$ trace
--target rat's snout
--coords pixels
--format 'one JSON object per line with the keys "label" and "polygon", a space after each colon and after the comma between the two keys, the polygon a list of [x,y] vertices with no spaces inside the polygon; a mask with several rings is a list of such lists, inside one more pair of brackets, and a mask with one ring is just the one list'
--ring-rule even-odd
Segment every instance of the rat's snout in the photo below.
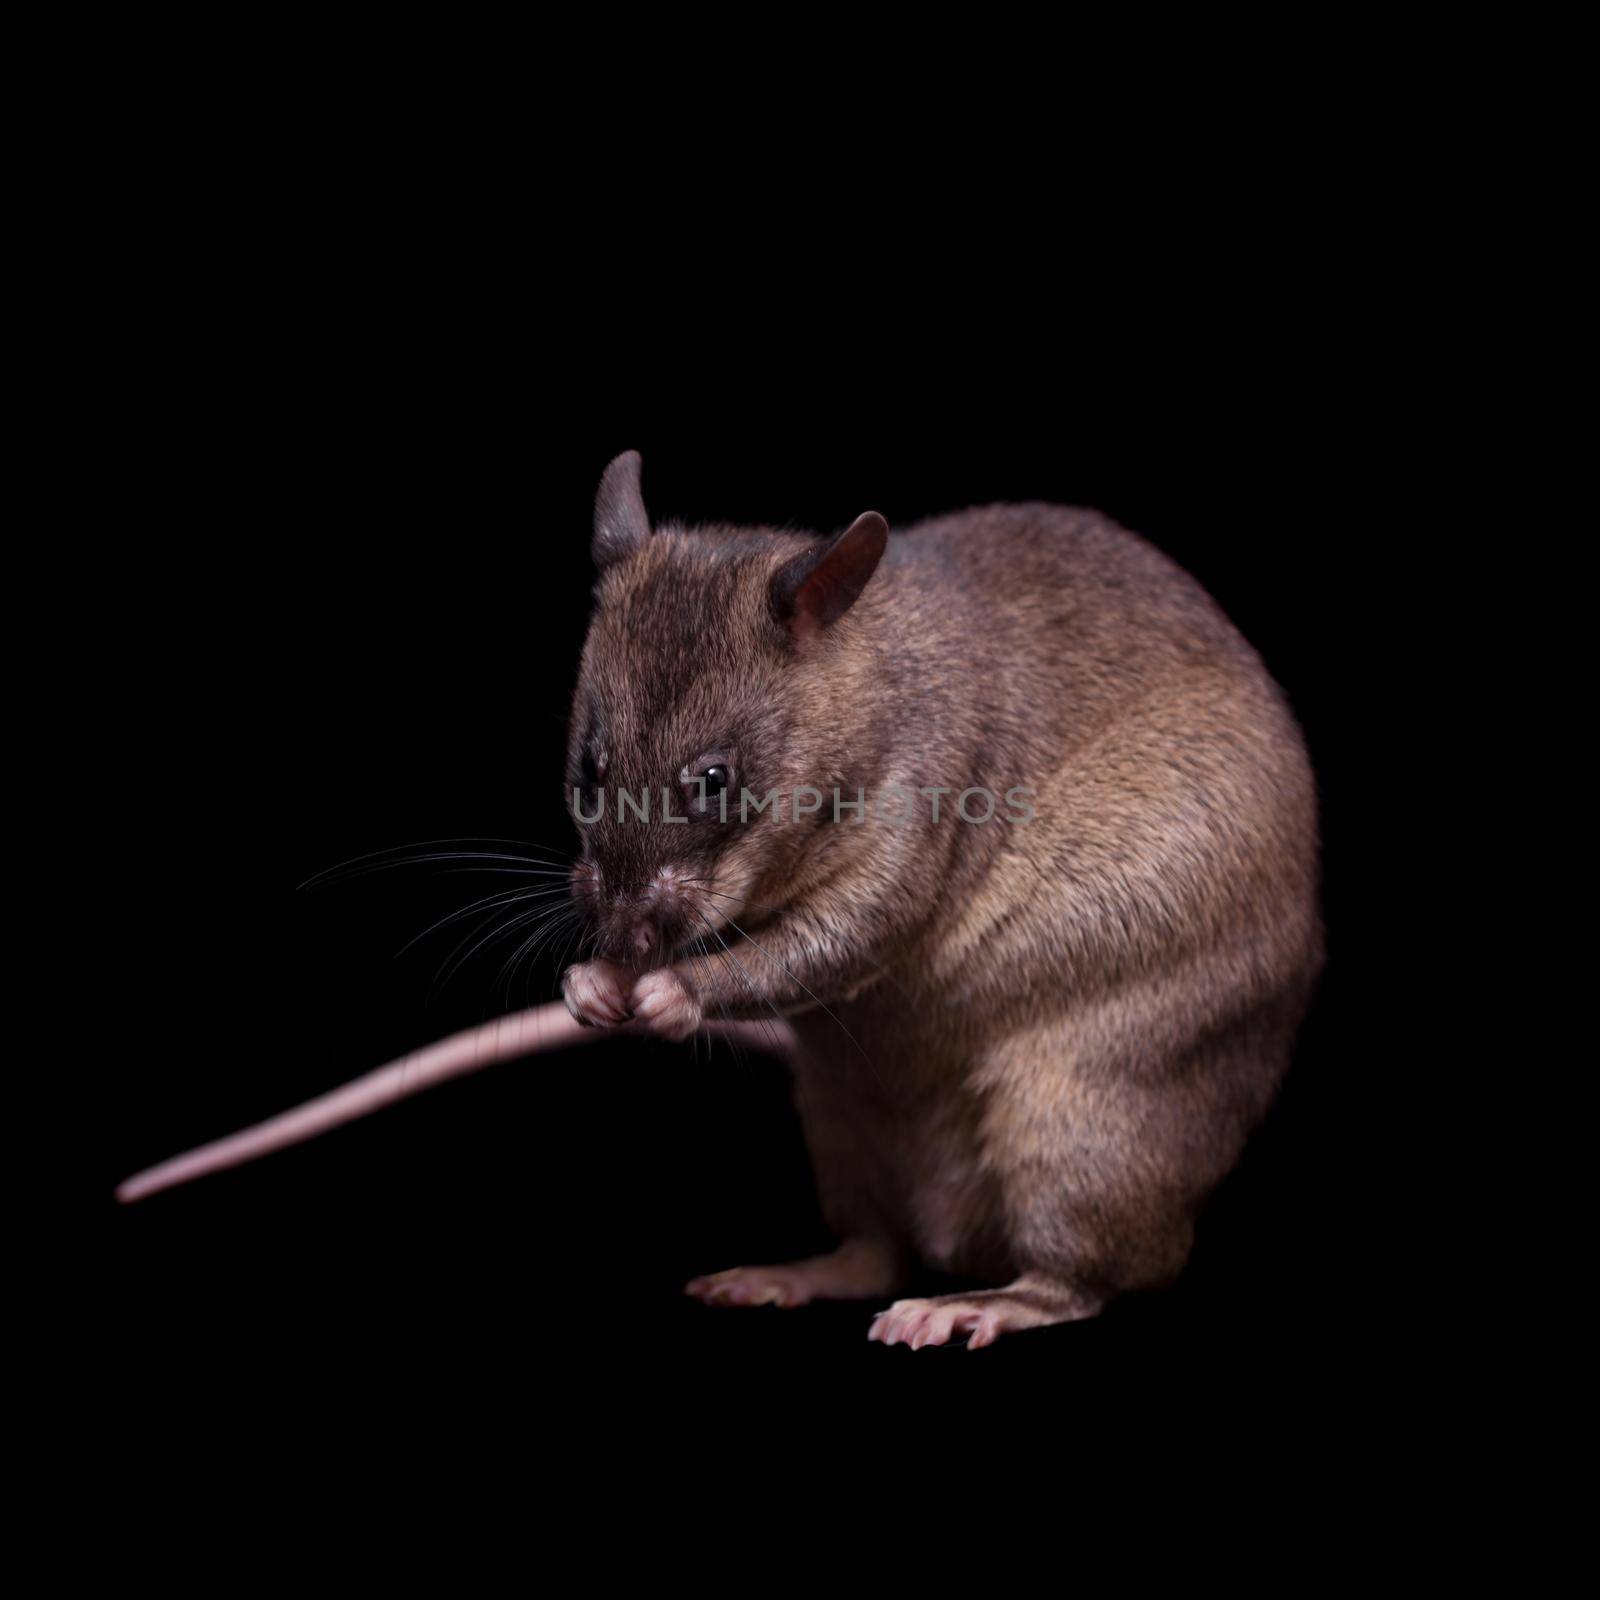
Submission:
{"label": "rat's snout", "polygon": [[646,965],[661,947],[662,943],[660,931],[654,922],[647,918],[641,917],[635,920],[628,935],[629,955],[634,965]]}
{"label": "rat's snout", "polygon": [[598,953],[611,960],[636,968],[643,968],[660,964],[669,958],[675,930],[659,913],[622,908],[603,918],[597,943]]}
{"label": "rat's snout", "polygon": [[662,868],[643,884],[633,883],[613,887],[592,863],[575,874],[574,894],[594,929],[596,954],[637,969],[666,964],[693,916],[686,888],[672,868]]}

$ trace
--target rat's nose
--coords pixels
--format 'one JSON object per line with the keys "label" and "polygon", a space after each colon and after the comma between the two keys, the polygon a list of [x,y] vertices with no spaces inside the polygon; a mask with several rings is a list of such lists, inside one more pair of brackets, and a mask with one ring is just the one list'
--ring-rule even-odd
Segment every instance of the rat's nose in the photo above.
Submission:
{"label": "rat's nose", "polygon": [[607,924],[604,937],[600,942],[599,952],[610,959],[638,968],[652,967],[663,961],[670,946],[670,935],[667,920],[653,907],[649,910],[619,910]]}
{"label": "rat's nose", "polygon": [[643,917],[635,922],[628,938],[629,952],[636,963],[644,963],[652,957],[659,946],[660,940],[659,930],[653,922]]}

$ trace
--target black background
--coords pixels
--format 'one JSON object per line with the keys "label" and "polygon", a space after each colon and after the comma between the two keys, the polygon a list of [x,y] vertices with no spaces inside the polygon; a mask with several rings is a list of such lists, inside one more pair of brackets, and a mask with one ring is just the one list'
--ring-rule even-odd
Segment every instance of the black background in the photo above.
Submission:
{"label": "black background", "polygon": [[[1045,284],[950,320],[948,301],[883,284],[830,283],[826,305],[741,291],[694,313],[614,275],[509,314],[521,286],[507,270],[431,293],[415,264],[398,277],[362,262],[297,289],[264,268],[248,296],[213,302],[215,338],[183,347],[168,429],[133,471],[155,531],[127,561],[130,607],[107,691],[110,768],[121,788],[116,901],[122,912],[104,1212],[111,1257],[103,1308],[110,1375],[143,1429],[183,1425],[216,1442],[239,1407],[272,1418],[531,1407],[546,1419],[579,1408],[585,1440],[634,1438],[657,1402],[780,1437],[805,1426],[803,1393],[863,1406],[891,1394],[991,1397],[1015,1379],[1052,1404],[1207,1394],[1293,1416],[1345,1380],[1366,1336],[1345,1287],[1399,1247],[1375,1221],[1381,1135],[1366,1113],[1371,1082],[1396,1070],[1362,1025],[1378,973],[1361,876],[1370,837],[1360,806],[1370,776],[1359,704],[1376,667],[1365,575],[1384,559],[1382,536],[1352,510],[1351,467],[1369,448],[1360,412],[1342,404],[1339,339],[1293,303],[1229,301],[1161,317],[1056,302]],[[1046,498],[1105,509],[1195,572],[1264,655],[1306,728],[1322,791],[1330,965],[1281,1104],[1206,1217],[1192,1266],[1179,1287],[1082,1325],[1008,1338],[987,1352],[885,1350],[864,1340],[872,1306],[715,1312],[681,1298],[688,1276],[740,1262],[784,1259],[824,1245],[781,1067],[627,1040],[501,1067],[264,1162],[122,1209],[109,1191],[128,1172],[274,1112],[506,1006],[499,947],[429,995],[452,939],[394,954],[432,921],[500,883],[409,868],[302,892],[308,876],[364,853],[423,840],[513,838],[566,854],[574,844],[559,793],[567,704],[588,609],[591,496],[609,457],[639,448],[653,514],[838,527],[869,506],[896,523],[986,499]],[[514,1000],[556,994],[550,958],[519,977]]]}

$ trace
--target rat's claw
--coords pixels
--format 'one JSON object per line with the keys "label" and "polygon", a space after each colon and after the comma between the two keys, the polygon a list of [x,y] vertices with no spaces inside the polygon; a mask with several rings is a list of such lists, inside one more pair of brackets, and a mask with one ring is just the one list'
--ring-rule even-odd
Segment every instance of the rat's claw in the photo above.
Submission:
{"label": "rat's claw", "polygon": [[1101,1300],[1066,1283],[1053,1281],[1037,1273],[1025,1275],[1009,1288],[897,1301],[873,1320],[867,1339],[888,1345],[907,1344],[913,1349],[944,1346],[963,1334],[970,1350],[992,1345],[1002,1334],[1052,1325],[1094,1315],[1100,1309]]}
{"label": "rat's claw", "polygon": [[568,968],[562,979],[562,991],[567,1007],[576,1020],[587,1026],[614,1026],[628,1020],[629,977],[624,968],[607,960],[596,960]]}
{"label": "rat's claw", "polygon": [[656,1035],[675,1042],[686,1040],[701,1026],[703,1013],[699,1000],[671,968],[659,968],[642,976],[633,989],[629,1004],[634,1017]]}
{"label": "rat's claw", "polygon": [[907,1344],[913,1349],[946,1344],[961,1322],[959,1310],[961,1303],[951,1296],[948,1304],[939,1300],[901,1300],[876,1317],[869,1329],[868,1338],[886,1345]]}

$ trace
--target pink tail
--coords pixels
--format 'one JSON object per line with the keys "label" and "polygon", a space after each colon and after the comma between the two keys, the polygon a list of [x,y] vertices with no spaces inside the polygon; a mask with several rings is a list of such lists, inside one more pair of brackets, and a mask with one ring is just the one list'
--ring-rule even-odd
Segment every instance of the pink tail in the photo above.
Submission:
{"label": "pink tail", "polygon": [[[452,1036],[373,1071],[348,1084],[244,1130],[153,1166],[123,1181],[115,1194],[125,1204],[303,1141],[445,1081],[509,1059],[587,1041],[620,1031],[584,1028],[574,1020],[562,1003],[553,1003],[527,1010]],[[719,1023],[710,1025],[711,1032],[771,1050],[788,1044],[787,1027],[781,1037],[773,1023]]]}

